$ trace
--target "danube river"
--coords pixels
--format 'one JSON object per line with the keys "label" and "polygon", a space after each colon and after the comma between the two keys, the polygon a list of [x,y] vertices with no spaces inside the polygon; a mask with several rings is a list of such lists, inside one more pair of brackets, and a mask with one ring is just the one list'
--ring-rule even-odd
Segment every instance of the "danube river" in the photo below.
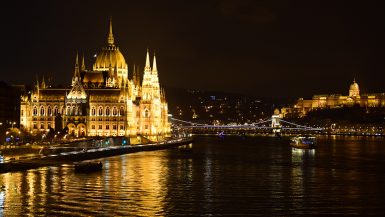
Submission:
{"label": "danube river", "polygon": [[342,215],[385,215],[385,138],[373,137],[318,137],[318,146],[316,150],[308,151],[295,150],[290,147],[288,138],[264,137],[233,137],[229,136],[222,139],[217,137],[195,137],[195,141],[190,146],[183,149],[175,149],[136,153],[101,159],[105,168],[100,172],[85,174],[74,173],[73,165],[46,167],[20,172],[0,174],[0,216],[180,216],[184,215],[195,216],[251,216]]}

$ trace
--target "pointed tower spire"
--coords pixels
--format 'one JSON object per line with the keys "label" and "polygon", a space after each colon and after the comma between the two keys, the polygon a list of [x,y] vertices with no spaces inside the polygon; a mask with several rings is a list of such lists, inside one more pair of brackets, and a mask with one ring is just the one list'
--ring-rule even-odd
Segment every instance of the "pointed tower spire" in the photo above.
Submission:
{"label": "pointed tower spire", "polygon": [[79,68],[78,51],[76,54],[75,66],[74,77],[80,77]]}
{"label": "pointed tower spire", "polygon": [[151,71],[150,60],[149,55],[149,51],[147,48],[146,60],[145,71],[151,72],[149,71]]}
{"label": "pointed tower spire", "polygon": [[79,81],[80,81],[79,63],[78,58],[78,53],[76,53],[76,57],[75,64],[74,74],[72,80],[72,86],[76,85],[74,84],[77,83]]}
{"label": "pointed tower spire", "polygon": [[112,46],[114,45],[114,39],[112,29],[112,17],[110,17],[110,22],[109,31],[108,40],[108,44]]}
{"label": "pointed tower spire", "polygon": [[156,60],[155,51],[154,53],[153,63],[152,72],[153,74],[157,74],[157,69]]}
{"label": "pointed tower spire", "polygon": [[153,88],[152,93],[154,97],[160,99],[160,88],[158,75],[156,62],[155,51],[154,53],[153,66],[151,74],[151,85]]}
{"label": "pointed tower spire", "polygon": [[85,71],[85,66],[84,55],[83,53],[82,60],[81,71]]}

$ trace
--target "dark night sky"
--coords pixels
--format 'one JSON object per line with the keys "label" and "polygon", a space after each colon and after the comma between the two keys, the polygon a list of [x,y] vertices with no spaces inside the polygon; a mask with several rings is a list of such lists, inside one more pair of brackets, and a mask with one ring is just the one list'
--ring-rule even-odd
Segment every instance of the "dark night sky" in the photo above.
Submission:
{"label": "dark night sky", "polygon": [[259,96],[305,96],[324,93],[340,93],[347,94],[348,88],[355,76],[363,92],[385,92],[385,51],[384,47],[385,13],[384,1],[300,0],[293,1],[285,0],[259,1],[255,0],[157,1],[68,1],[16,1],[7,6],[2,6],[1,21],[2,31],[1,35],[3,54],[0,80],[15,84],[29,82],[35,79],[36,74],[53,74],[57,83],[68,84],[71,79],[76,51],[84,53],[87,67],[91,68],[94,54],[106,45],[109,15],[113,17],[114,40],[124,55],[131,70],[133,63],[144,65],[146,48],[156,49],[161,84],[171,87],[182,87],[243,93]]}

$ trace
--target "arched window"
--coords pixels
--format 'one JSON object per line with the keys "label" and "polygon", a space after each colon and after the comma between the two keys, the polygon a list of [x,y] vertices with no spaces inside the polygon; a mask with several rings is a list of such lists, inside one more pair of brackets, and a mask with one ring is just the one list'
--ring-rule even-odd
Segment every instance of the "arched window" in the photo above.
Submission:
{"label": "arched window", "polygon": [[44,108],[45,107],[41,106],[40,111],[40,116],[44,116],[45,112]]}
{"label": "arched window", "polygon": [[117,108],[115,107],[113,107],[112,114],[113,112],[113,116],[117,116]]}
{"label": "arched window", "polygon": [[58,107],[56,105],[54,108],[54,115],[56,116],[58,113]]}
{"label": "arched window", "polygon": [[149,111],[146,109],[144,112],[144,117],[147,118],[149,117]]}
{"label": "arched window", "polygon": [[101,107],[100,106],[98,112],[99,116],[102,116],[103,114],[103,108]]}
{"label": "arched window", "polygon": [[106,116],[109,116],[110,114],[110,108],[108,106],[106,109]]}
{"label": "arched window", "polygon": [[66,114],[69,115],[71,114],[71,111],[70,106],[67,106],[67,110]]}
{"label": "arched window", "polygon": [[124,108],[122,107],[120,107],[120,115],[123,116],[124,114]]}
{"label": "arched window", "polygon": [[52,116],[52,110],[50,106],[48,106],[47,113],[48,116]]}
{"label": "arched window", "polygon": [[75,115],[75,110],[76,112],[75,107],[76,106],[72,106],[71,113],[71,115]]}
{"label": "arched window", "polygon": [[37,113],[37,108],[36,105],[33,109],[33,115],[36,116],[38,112]]}
{"label": "arched window", "polygon": [[96,111],[95,107],[92,107],[91,112],[92,116],[95,116],[96,115]]}

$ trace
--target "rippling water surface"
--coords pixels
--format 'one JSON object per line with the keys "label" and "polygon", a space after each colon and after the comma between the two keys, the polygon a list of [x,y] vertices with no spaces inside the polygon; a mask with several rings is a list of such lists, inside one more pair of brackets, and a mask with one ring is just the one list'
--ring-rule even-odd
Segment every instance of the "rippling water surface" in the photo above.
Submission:
{"label": "rippling water surface", "polygon": [[198,216],[245,216],[249,215],[270,216],[284,216],[321,214],[330,215],[385,215],[385,143],[383,138],[363,137],[319,137],[318,142],[319,147],[312,151],[295,150],[290,147],[288,138],[262,137],[226,137],[222,139],[214,137],[198,137],[189,148],[137,153],[101,159],[104,165],[103,171],[89,174],[74,173],[73,165],[63,165],[59,167],[45,167],[37,169],[0,175],[0,216],[179,216],[183,215]]}

